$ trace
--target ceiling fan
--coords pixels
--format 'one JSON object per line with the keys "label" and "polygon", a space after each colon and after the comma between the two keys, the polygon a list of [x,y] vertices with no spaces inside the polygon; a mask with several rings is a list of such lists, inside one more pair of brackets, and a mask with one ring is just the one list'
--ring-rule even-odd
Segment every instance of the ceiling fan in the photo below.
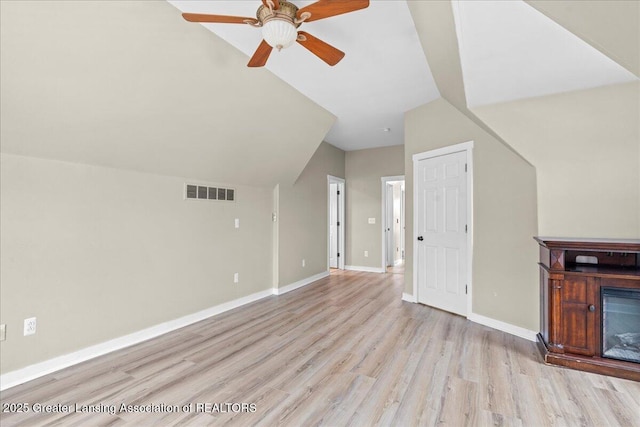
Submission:
{"label": "ceiling fan", "polygon": [[245,24],[262,28],[263,40],[248,63],[248,67],[261,67],[265,65],[273,48],[280,50],[289,46],[296,41],[331,66],[335,65],[344,57],[345,53],[306,32],[296,30],[304,22],[310,22],[366,8],[369,6],[369,0],[320,0],[300,9],[291,2],[283,0],[262,0],[262,5],[257,9],[256,18],[205,14],[185,13],[181,14],[187,21],[205,23],[224,23]]}

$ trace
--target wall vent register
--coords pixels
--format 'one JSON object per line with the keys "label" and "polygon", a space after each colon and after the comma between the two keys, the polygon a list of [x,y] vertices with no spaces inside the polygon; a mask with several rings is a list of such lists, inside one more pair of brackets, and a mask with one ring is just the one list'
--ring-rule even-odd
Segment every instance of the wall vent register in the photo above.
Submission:
{"label": "wall vent register", "polygon": [[212,187],[203,186],[191,184],[185,184],[185,199],[205,200],[228,201],[235,201],[235,189]]}

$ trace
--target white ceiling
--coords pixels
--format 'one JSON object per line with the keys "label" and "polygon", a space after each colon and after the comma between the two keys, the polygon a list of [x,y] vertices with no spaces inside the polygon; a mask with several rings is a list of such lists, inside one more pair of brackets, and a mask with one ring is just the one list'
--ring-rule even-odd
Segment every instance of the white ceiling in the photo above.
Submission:
{"label": "white ceiling", "polygon": [[[280,52],[274,51],[265,67],[338,118],[325,138],[327,142],[347,151],[374,147],[403,144],[404,112],[440,97],[420,42],[406,0],[372,0],[369,8],[351,13],[305,24],[301,28],[344,51],[347,55],[336,67],[330,67],[297,44]],[[467,105],[472,107],[638,80],[634,75],[594,48],[523,1],[453,1],[452,5],[456,26]],[[193,1],[167,0],[183,12],[220,14],[253,17],[260,2],[256,0],[230,1]],[[205,24],[207,28],[246,54],[249,60],[262,38],[260,30],[245,25]],[[293,1],[301,8],[313,1]]]}
{"label": "white ceiling", "polygon": [[[346,52],[345,59],[331,68],[297,43],[281,52],[273,51],[265,67],[336,116],[337,120],[324,140],[342,149],[349,150],[404,144],[404,112],[441,97],[430,71],[409,10],[405,1],[374,1],[366,9],[305,24],[299,28]],[[260,0],[226,1],[168,1],[183,12],[204,13],[253,17],[261,4]],[[248,62],[262,39],[261,30],[247,25],[221,24],[204,24],[213,32],[246,54]],[[300,8],[314,1],[294,1]],[[184,25],[198,25],[186,21]],[[390,128],[390,132],[383,132],[384,128]]]}
{"label": "white ceiling", "polygon": [[608,57],[532,7],[521,1],[452,1],[456,27],[467,102],[469,107],[473,107],[576,90],[586,89],[618,83],[624,83],[637,80],[633,74]]}

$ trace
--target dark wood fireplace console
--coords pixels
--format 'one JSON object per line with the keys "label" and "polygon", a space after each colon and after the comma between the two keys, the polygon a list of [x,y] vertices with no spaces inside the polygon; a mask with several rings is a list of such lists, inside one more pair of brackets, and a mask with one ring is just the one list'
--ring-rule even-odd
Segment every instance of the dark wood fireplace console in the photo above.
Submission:
{"label": "dark wood fireplace console", "polygon": [[[576,369],[640,381],[640,363],[609,358],[603,355],[603,290],[612,288],[635,291],[640,290],[640,240],[590,239],[575,239],[535,237],[540,246],[540,291],[541,331],[538,335],[538,345],[546,363],[554,364]],[[635,319],[631,324],[636,332],[640,332],[640,324],[635,330]]]}

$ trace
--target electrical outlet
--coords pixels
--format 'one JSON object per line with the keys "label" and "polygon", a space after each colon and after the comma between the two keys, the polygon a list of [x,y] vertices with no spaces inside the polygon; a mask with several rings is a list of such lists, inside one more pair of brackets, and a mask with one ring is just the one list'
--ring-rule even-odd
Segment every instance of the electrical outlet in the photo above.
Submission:
{"label": "electrical outlet", "polygon": [[376,222],[376,218],[368,218],[368,224],[375,224]]}
{"label": "electrical outlet", "polygon": [[234,222],[235,228],[240,228],[240,219],[238,218],[236,218]]}
{"label": "electrical outlet", "polygon": [[5,341],[6,339],[6,324],[1,324],[0,327],[0,341]]}
{"label": "electrical outlet", "polygon": [[37,324],[36,317],[32,317],[24,320],[24,336],[32,335],[36,333],[36,328]]}
{"label": "electrical outlet", "polygon": [[305,267],[306,265],[306,260],[304,259],[302,259],[302,267]]}
{"label": "electrical outlet", "polygon": [[369,256],[369,252],[368,251],[364,251],[364,256],[367,257]]}
{"label": "electrical outlet", "polygon": [[238,283],[239,281],[239,273],[234,273],[234,283]]}

